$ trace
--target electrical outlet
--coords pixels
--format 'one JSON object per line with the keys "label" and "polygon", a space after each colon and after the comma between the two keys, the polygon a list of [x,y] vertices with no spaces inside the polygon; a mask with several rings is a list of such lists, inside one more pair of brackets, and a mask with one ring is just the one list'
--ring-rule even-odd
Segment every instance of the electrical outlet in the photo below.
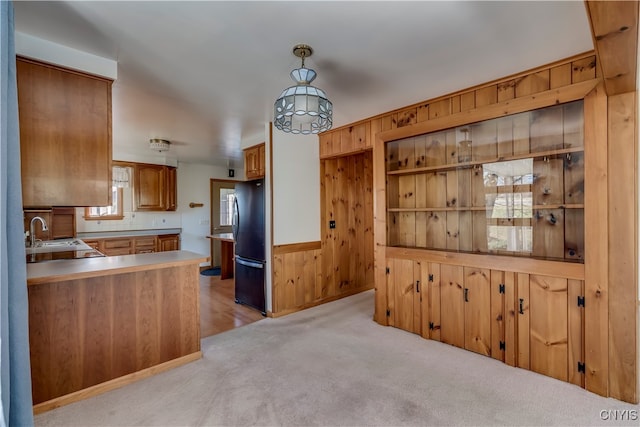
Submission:
{"label": "electrical outlet", "polygon": [[336,224],[335,220],[330,220],[329,223],[329,227],[330,229],[334,229],[336,228]]}

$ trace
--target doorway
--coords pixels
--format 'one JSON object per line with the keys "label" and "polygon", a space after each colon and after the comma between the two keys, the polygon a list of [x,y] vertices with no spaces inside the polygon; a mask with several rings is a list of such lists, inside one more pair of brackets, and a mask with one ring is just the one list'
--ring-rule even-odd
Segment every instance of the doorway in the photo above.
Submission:
{"label": "doorway", "polygon": [[[232,215],[233,203],[235,199],[235,181],[215,179],[210,179],[210,196],[211,216],[210,220],[211,228],[210,230],[211,234],[232,233]],[[216,239],[211,239],[211,267],[221,267],[221,241]]]}

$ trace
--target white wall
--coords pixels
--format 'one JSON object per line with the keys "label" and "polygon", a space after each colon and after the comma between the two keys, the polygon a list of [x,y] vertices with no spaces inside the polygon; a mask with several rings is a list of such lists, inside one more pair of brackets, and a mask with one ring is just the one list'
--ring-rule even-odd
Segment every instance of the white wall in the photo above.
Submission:
{"label": "white wall", "polygon": [[319,144],[317,135],[293,135],[273,129],[273,223],[274,229],[273,244],[276,245],[316,241],[320,240],[320,179]]}
{"label": "white wall", "polygon": [[[210,234],[210,213],[211,209],[210,196],[210,179],[228,179],[228,170],[224,167],[201,164],[178,162],[178,203],[177,212],[181,214],[182,222],[181,249],[190,251],[210,256],[210,241],[206,236]],[[191,202],[202,203],[203,207],[192,208],[188,207]],[[200,265],[210,265],[209,261]]]}

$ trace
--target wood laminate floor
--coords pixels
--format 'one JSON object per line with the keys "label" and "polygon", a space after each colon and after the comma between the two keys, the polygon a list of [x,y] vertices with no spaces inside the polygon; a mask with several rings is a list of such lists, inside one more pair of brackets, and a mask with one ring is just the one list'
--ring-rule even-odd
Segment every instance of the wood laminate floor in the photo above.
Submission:
{"label": "wood laminate floor", "polygon": [[235,303],[234,290],[234,279],[221,280],[219,276],[206,276],[200,275],[200,312],[201,338],[213,335],[258,321],[264,318],[260,312],[254,309]]}

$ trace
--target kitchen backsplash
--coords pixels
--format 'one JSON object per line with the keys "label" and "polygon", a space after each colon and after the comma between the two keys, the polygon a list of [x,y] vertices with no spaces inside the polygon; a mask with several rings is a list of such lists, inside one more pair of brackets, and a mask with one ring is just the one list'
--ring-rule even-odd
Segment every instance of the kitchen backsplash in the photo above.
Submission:
{"label": "kitchen backsplash", "polygon": [[121,220],[90,220],[88,221],[83,218],[84,212],[84,208],[76,208],[76,232],[80,233],[85,232],[98,232],[109,231],[132,230],[178,228],[182,227],[180,213],[172,212],[124,212],[124,218]]}

